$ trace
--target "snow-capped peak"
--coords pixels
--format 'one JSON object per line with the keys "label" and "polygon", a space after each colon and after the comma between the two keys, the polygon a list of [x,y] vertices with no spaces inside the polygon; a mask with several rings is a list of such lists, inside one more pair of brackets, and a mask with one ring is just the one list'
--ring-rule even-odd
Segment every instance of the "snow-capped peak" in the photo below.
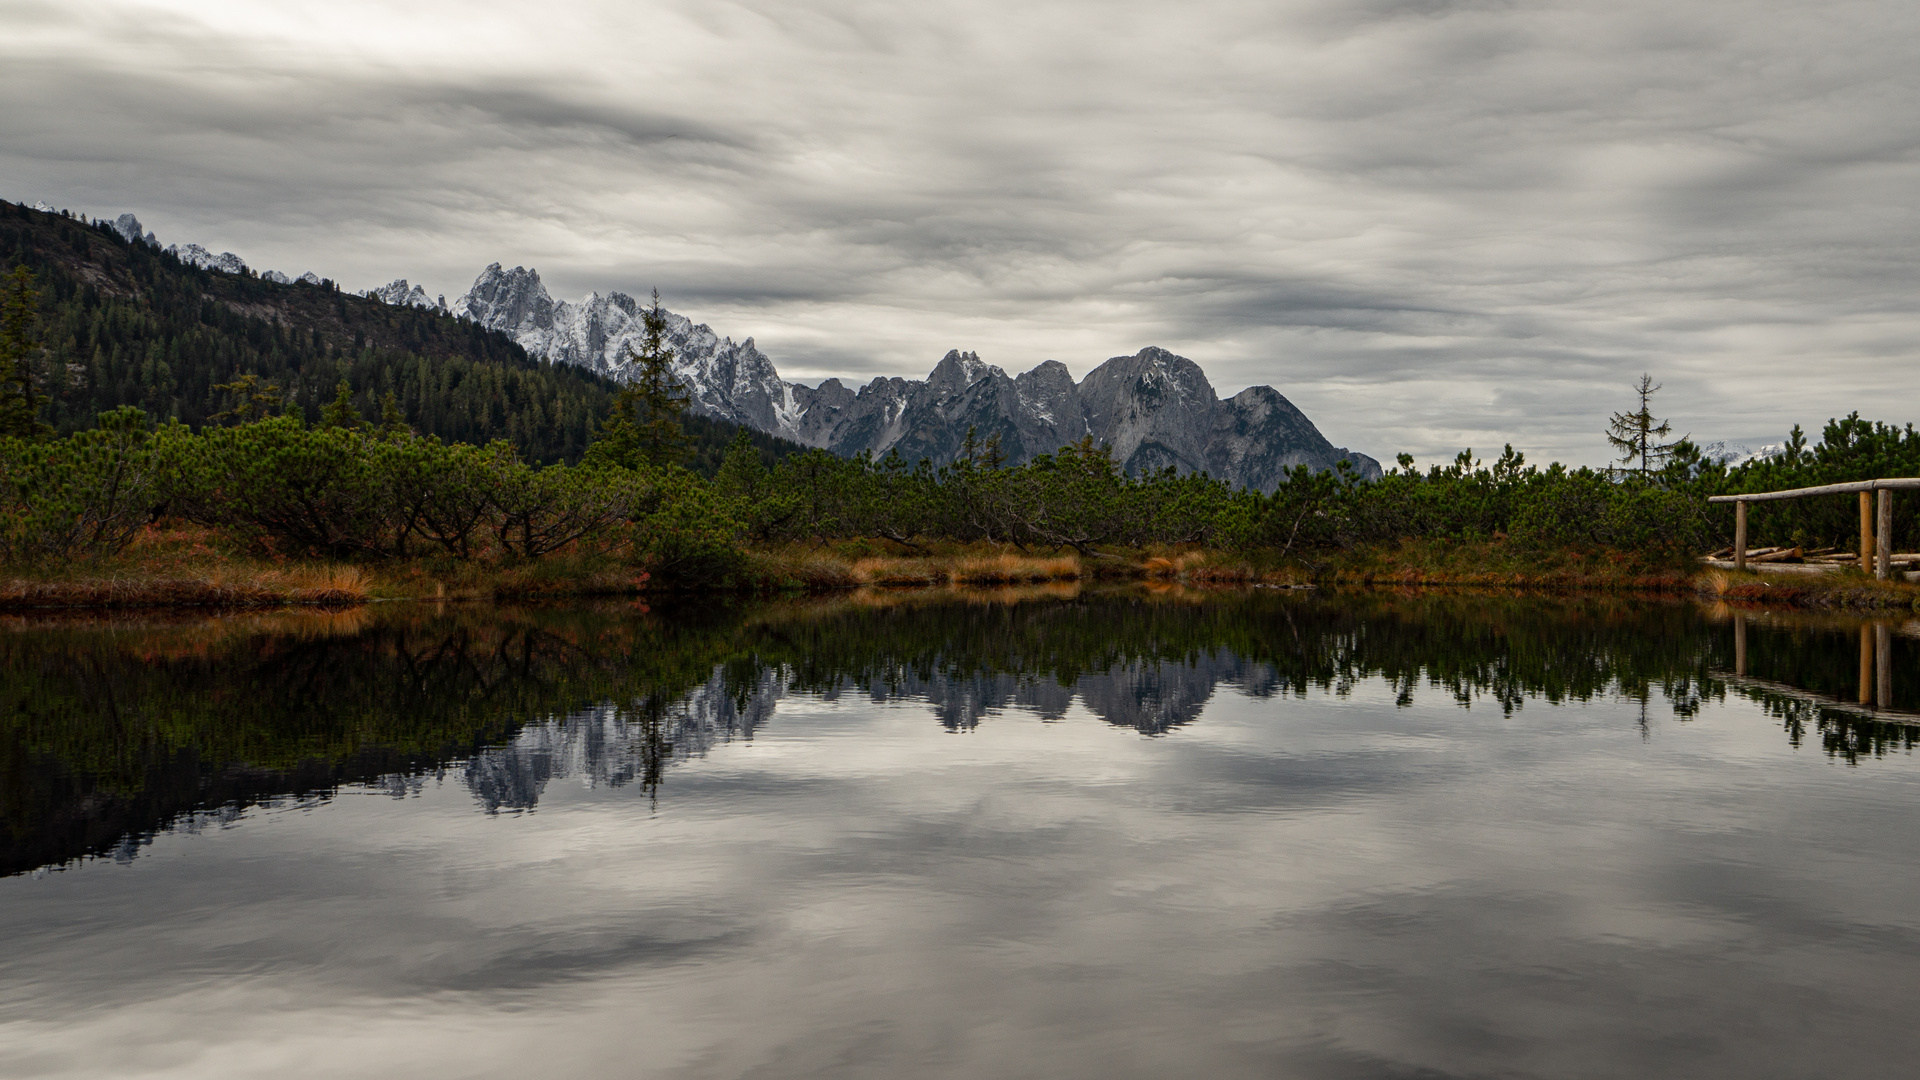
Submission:
{"label": "snow-capped peak", "polygon": [[1769,443],[1756,448],[1743,444],[1731,444],[1721,440],[1702,445],[1701,454],[1705,460],[1731,467],[1749,462],[1782,456],[1786,451],[1786,443]]}
{"label": "snow-capped peak", "polygon": [[182,247],[176,244],[165,249],[181,261],[199,268],[237,275],[245,273],[248,268],[246,263],[237,255],[231,252],[223,252],[217,255],[198,244],[189,244]]}

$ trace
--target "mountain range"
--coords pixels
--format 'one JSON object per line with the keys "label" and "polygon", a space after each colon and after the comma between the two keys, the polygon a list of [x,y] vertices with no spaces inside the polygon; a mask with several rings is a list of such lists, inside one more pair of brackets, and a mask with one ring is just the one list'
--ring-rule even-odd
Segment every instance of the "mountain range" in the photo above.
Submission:
{"label": "mountain range", "polygon": [[[681,315],[666,312],[675,373],[689,390],[692,411],[846,456],[898,452],[910,462],[926,458],[939,465],[954,459],[970,430],[978,440],[996,438],[1009,463],[1019,463],[1088,436],[1111,447],[1116,461],[1134,475],[1163,468],[1205,472],[1234,484],[1270,492],[1295,465],[1324,471],[1345,460],[1364,478],[1379,477],[1381,466],[1370,456],[1332,445],[1297,407],[1270,386],[1252,387],[1221,400],[1197,363],[1157,347],[1108,360],[1076,382],[1063,364],[1050,360],[1014,377],[971,352],[949,351],[923,380],[877,378],[856,390],[830,378],[816,387],[786,381],[750,338],[737,342]],[[642,302],[622,293],[591,293],[577,304],[553,299],[535,270],[493,264],[481,272],[470,289],[448,307],[452,314],[509,334],[534,357],[581,366],[615,378],[628,378],[643,333]],[[425,292],[400,280],[373,295],[426,306]]]}
{"label": "mountain range", "polygon": [[[1182,472],[1203,471],[1234,484],[1271,492],[1297,465],[1325,471],[1344,461],[1365,479],[1381,476],[1380,464],[1368,455],[1332,445],[1302,412],[1271,386],[1255,386],[1221,400],[1197,363],[1157,347],[1104,361],[1076,383],[1066,366],[1051,359],[1017,376],[959,349],[948,352],[923,380],[879,377],[856,389],[831,378],[814,387],[785,380],[751,337],[737,342],[669,311],[666,336],[675,353],[674,371],[689,391],[691,412],[845,456],[897,452],[908,460],[953,461],[971,430],[979,441],[995,439],[1009,464],[1018,464],[1086,437],[1111,447],[1117,463],[1134,475],[1170,467]],[[628,379],[643,335],[642,302],[621,292],[591,293],[577,303],[553,299],[535,270],[494,263],[480,273],[469,290],[451,304],[402,278],[361,294],[389,305],[445,312],[511,336],[534,359],[570,364],[616,379]],[[235,274],[250,273],[241,257],[191,244],[165,249],[190,265]],[[160,242],[131,213],[110,223],[126,239],[158,247]],[[311,271],[297,279],[269,270],[258,276],[280,284],[320,281]]]}

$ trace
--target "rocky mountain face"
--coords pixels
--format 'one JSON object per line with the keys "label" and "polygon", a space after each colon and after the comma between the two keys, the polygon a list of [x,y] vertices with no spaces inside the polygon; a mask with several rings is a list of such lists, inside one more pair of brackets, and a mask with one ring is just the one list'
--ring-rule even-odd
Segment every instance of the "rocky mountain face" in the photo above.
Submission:
{"label": "rocky mountain face", "polygon": [[[239,256],[231,252],[213,253],[201,245],[192,243],[185,245],[170,245],[165,248],[166,252],[195,267],[238,275],[248,272],[248,264]],[[108,224],[129,242],[144,243],[156,248],[162,246],[153,231],[143,231],[143,226],[133,213],[124,213]],[[273,269],[260,273],[260,279],[278,284],[290,284],[296,281],[318,285],[323,280],[309,270],[296,279]],[[375,296],[389,303],[397,303],[375,289],[364,295]],[[404,286],[404,280],[395,283]]]}
{"label": "rocky mountain face", "polygon": [[[505,270],[496,262],[481,273],[470,290],[452,303],[450,312],[512,335],[532,356],[578,365],[615,378],[625,378],[633,367],[631,353],[639,348],[644,333],[641,312],[646,305],[625,293],[591,294],[578,303],[553,300],[536,271],[521,267]],[[666,339],[675,352],[674,370],[691,393],[694,412],[791,438],[798,425],[799,392],[812,395],[811,389],[786,383],[751,338],[738,343],[680,315],[667,313]]]}
{"label": "rocky mountain face", "polygon": [[[667,337],[675,352],[674,370],[690,391],[693,410],[846,456],[867,452],[945,464],[957,455],[970,429],[978,440],[996,438],[1009,463],[1017,464],[1087,436],[1112,447],[1115,458],[1131,474],[1160,470],[1204,471],[1235,484],[1270,492],[1295,465],[1328,470],[1344,459],[1364,477],[1378,477],[1382,469],[1371,457],[1331,445],[1304,414],[1271,387],[1253,387],[1222,401],[1195,362],[1155,347],[1104,362],[1076,384],[1066,366],[1051,360],[1015,377],[969,352],[949,351],[924,381],[881,377],[855,390],[832,378],[814,388],[786,382],[750,338],[738,343],[682,316],[668,313]],[[510,334],[533,356],[579,365],[619,379],[627,375],[642,335],[641,302],[622,293],[590,294],[578,303],[553,300],[534,270],[492,264],[450,308],[453,313]],[[390,303],[418,303],[426,294],[400,280],[378,294]]]}
{"label": "rocky mountain face", "polygon": [[141,223],[133,213],[122,213],[112,224],[113,229],[130,242],[143,242],[151,246],[158,247],[160,242],[152,231],[143,232]]}
{"label": "rocky mountain face", "polygon": [[385,286],[367,291],[364,295],[390,305],[416,307],[446,311],[447,307],[444,296],[439,297],[437,301],[426,293],[422,287],[415,285],[410,287],[406,278],[399,278]]}
{"label": "rocky mountain face", "polygon": [[1111,358],[1076,384],[1063,364],[1051,360],[1015,377],[969,353],[949,352],[924,381],[879,378],[853,393],[831,379],[810,395],[799,395],[801,424],[782,435],[848,456],[867,450],[879,457],[896,450],[908,460],[952,461],[971,428],[977,439],[997,438],[1009,461],[1016,464],[1087,436],[1111,447],[1116,461],[1134,475],[1172,467],[1182,472],[1203,471],[1236,484],[1270,492],[1298,464],[1322,471],[1345,459],[1364,477],[1377,478],[1382,471],[1374,458],[1331,445],[1304,414],[1271,387],[1252,387],[1225,401],[1219,399],[1197,363],[1152,346],[1135,355]]}

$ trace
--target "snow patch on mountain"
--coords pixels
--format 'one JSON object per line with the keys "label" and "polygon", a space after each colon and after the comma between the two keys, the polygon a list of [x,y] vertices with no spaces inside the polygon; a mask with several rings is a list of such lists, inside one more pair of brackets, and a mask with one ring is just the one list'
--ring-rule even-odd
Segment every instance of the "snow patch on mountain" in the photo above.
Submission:
{"label": "snow patch on mountain", "polygon": [[244,274],[249,267],[239,256],[231,252],[215,254],[198,244],[188,244],[183,247],[178,245],[169,246],[166,251],[183,262],[196,267],[235,275]]}
{"label": "snow patch on mountain", "polygon": [[1782,456],[1787,450],[1785,442],[1765,444],[1757,448],[1744,444],[1715,441],[1702,445],[1701,452],[1705,460],[1731,467],[1749,462]]}

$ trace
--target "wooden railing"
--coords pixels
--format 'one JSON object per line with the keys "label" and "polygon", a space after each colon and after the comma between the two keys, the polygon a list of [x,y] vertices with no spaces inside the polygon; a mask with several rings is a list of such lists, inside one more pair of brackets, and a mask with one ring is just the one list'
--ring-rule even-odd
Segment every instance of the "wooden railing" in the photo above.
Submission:
{"label": "wooden railing", "polygon": [[[1920,477],[1868,480],[1777,491],[1709,497],[1708,503],[1734,503],[1736,508],[1734,551],[1735,569],[1745,570],[1747,562],[1747,509],[1749,503],[1828,495],[1858,493],[1861,533],[1860,567],[1864,572],[1871,568],[1876,578],[1884,580],[1890,577],[1892,561],[1892,492],[1901,489],[1920,489]],[[1878,495],[1877,507],[1873,504],[1876,491]]]}

